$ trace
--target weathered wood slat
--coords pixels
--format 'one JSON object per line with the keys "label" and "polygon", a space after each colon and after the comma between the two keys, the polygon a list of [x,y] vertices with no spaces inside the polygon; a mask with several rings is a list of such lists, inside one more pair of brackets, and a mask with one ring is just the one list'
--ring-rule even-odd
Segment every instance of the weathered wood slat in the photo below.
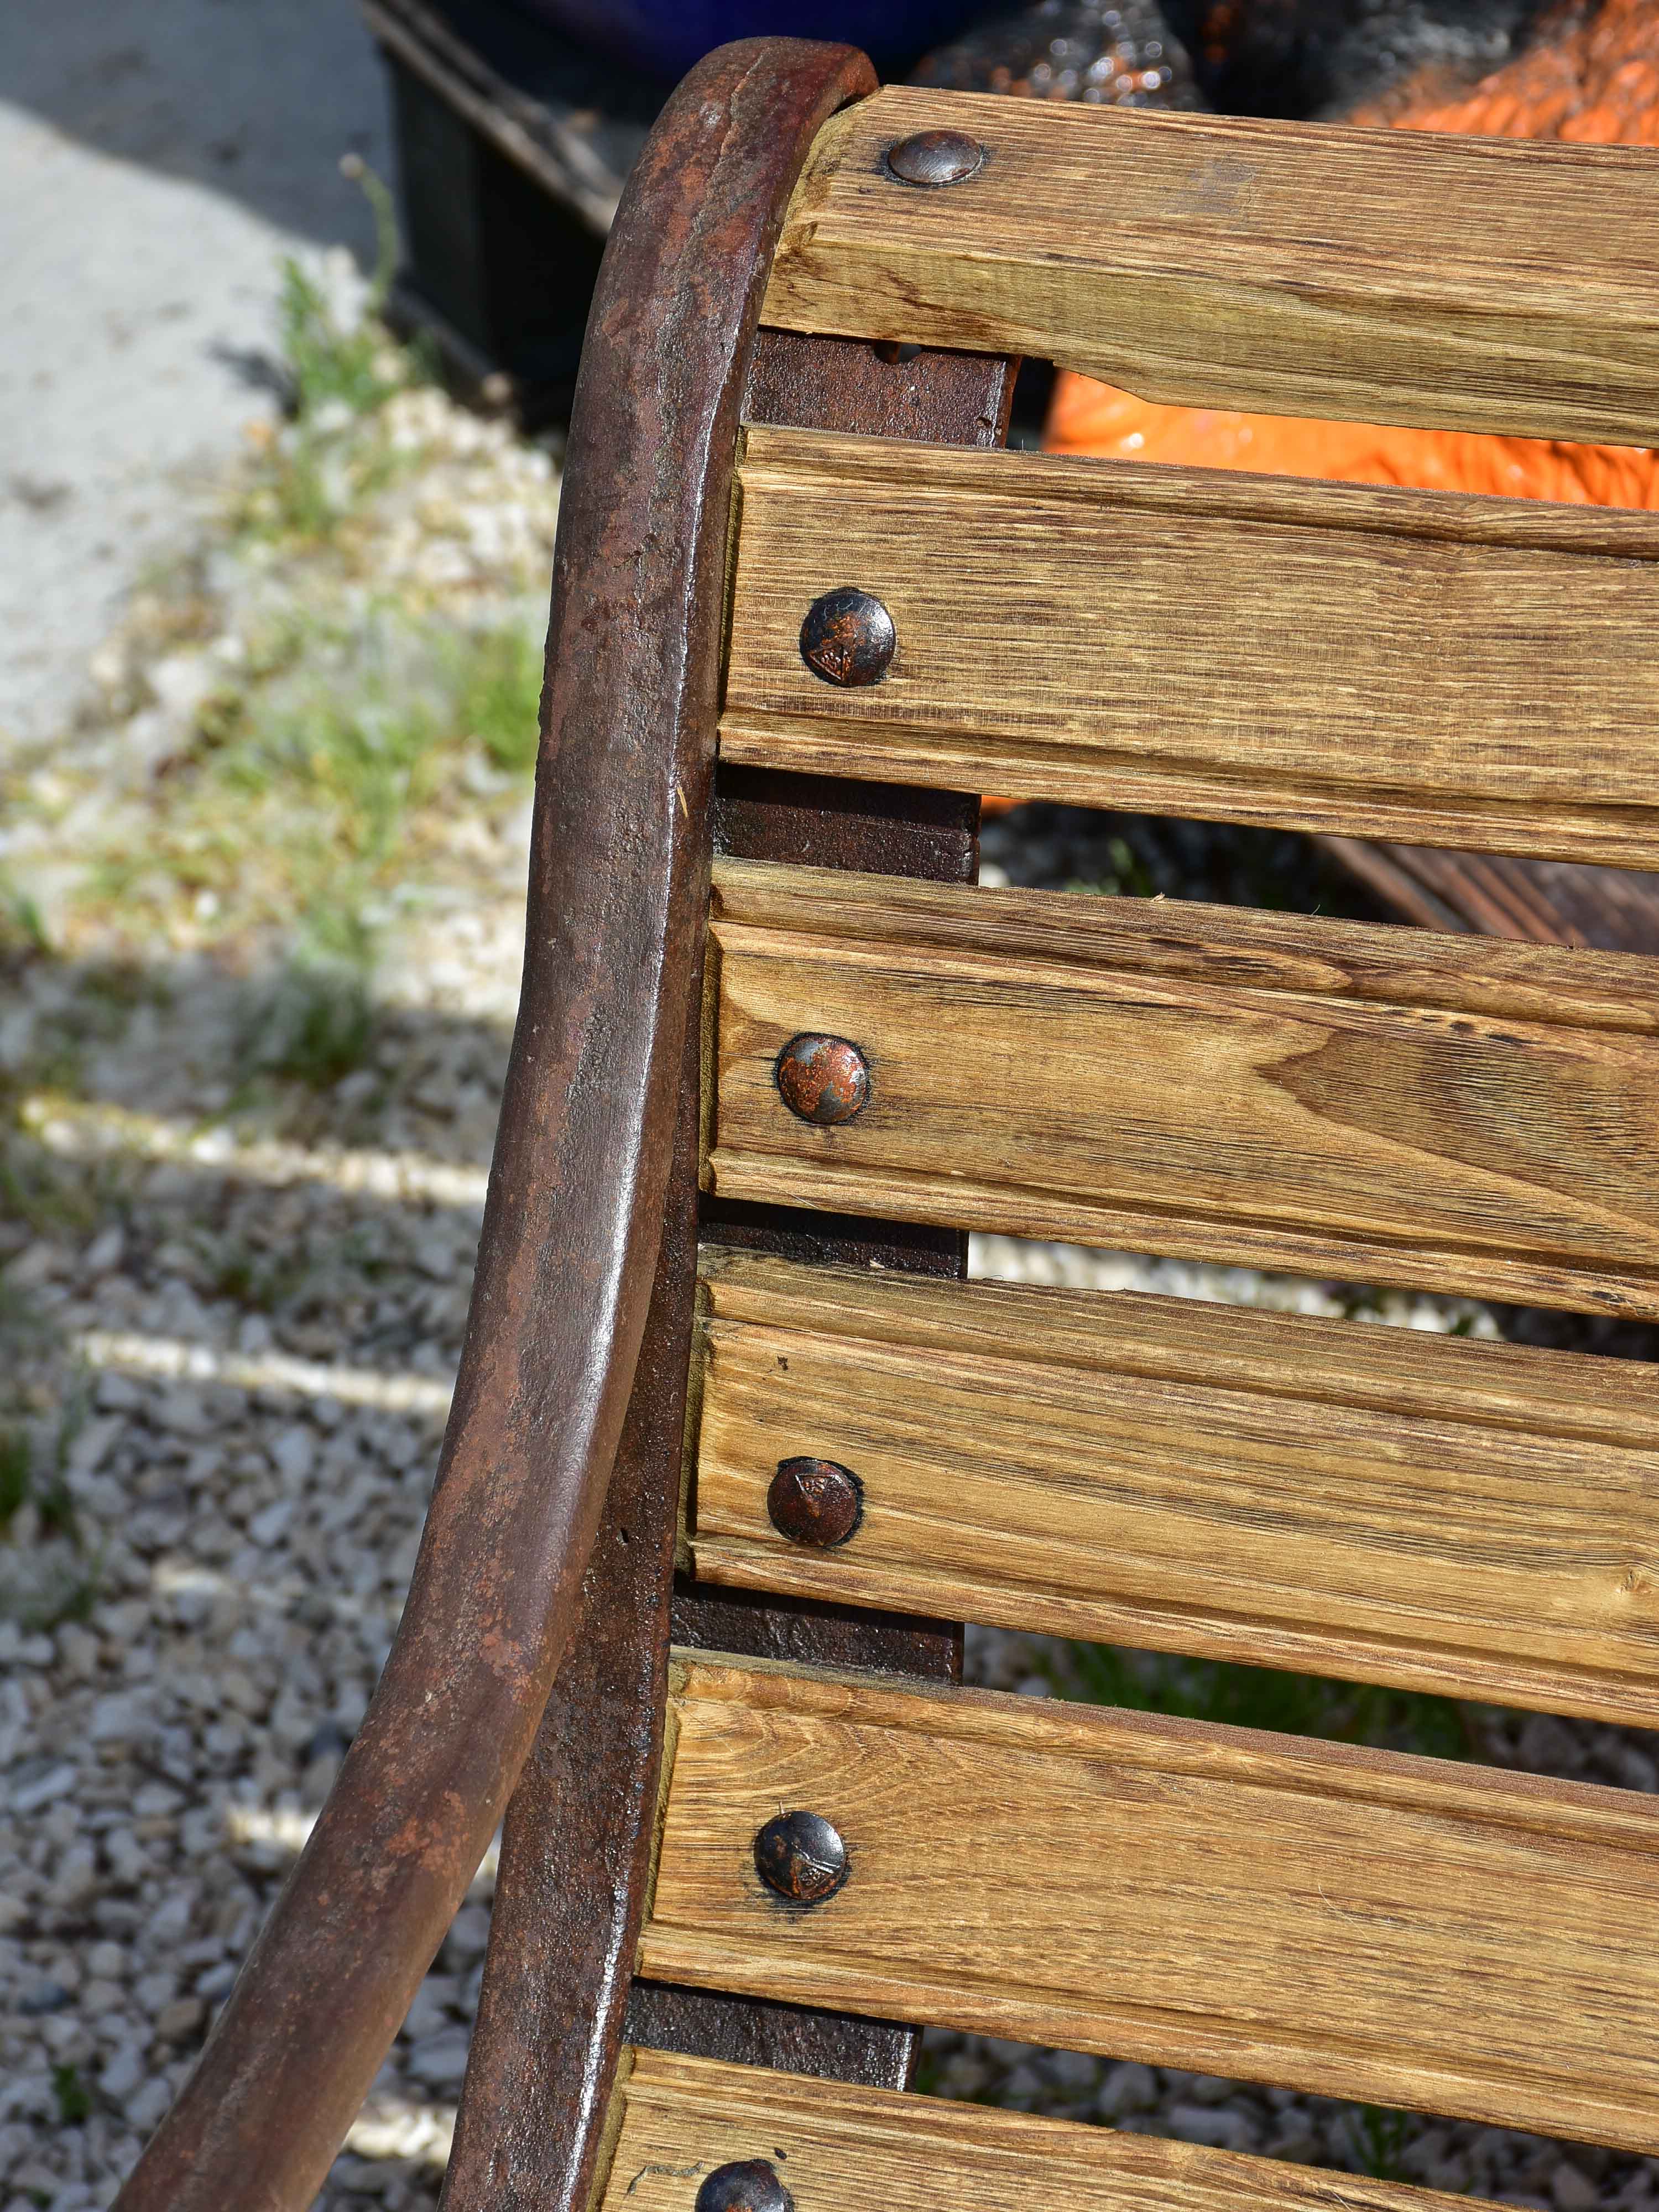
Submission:
{"label": "weathered wood slat", "polygon": [[[1659,2148],[1659,1804],[1638,1795],[1345,1747],[974,1691],[900,1691],[883,1679],[720,1663],[679,1653],[670,1696],[674,1747],[653,1897],[641,1942],[643,1970],[664,1978],[770,1994],[1532,2129],[1648,2151]],[[758,1881],[751,1839],[781,1807],[820,1813],[839,1829],[851,1859],[845,1886],[816,1906],[783,1906]]]}
{"label": "weathered wood slat", "polygon": [[1462,2200],[1414,2188],[1073,2123],[842,2085],[641,2049],[625,2056],[612,2112],[616,2148],[597,2212],[689,2212],[696,2182],[723,2164],[759,2159],[770,2162],[801,2209],[818,2212],[962,2212],[967,2208],[1042,2207],[1043,2212],[1448,2212]]}
{"label": "weathered wood slat", "polygon": [[[746,444],[722,750],[730,759],[1061,800],[1652,868],[1659,860],[1659,516],[1417,491],[756,428]],[[815,676],[799,650],[802,617],[820,593],[848,583],[874,592],[894,616],[898,651],[882,682],[842,690]]]}
{"label": "weathered wood slat", "polygon": [[[714,896],[714,1012],[706,1182],[721,1194],[788,1203],[1616,1313],[1659,1316],[1659,1190],[1651,1164],[1659,1096],[1659,963],[1636,956],[1484,942],[1397,928],[1148,901],[920,885],[726,862],[717,866]],[[854,1121],[820,1128],[788,1112],[773,1080],[778,1050],[800,1031],[827,1031],[857,1042],[872,1068],[870,1102]]]}
{"label": "weathered wood slat", "polygon": [[[1126,1295],[921,1282],[712,1251],[704,1255],[701,1407],[690,1555],[700,1578],[1326,1674],[1659,1727],[1659,1376],[1632,1363],[1419,1336],[1408,1331]],[[863,1519],[850,1541],[824,1551],[789,1541],[769,1520],[766,1493],[781,1461],[798,1455],[837,1462],[863,1485]]]}
{"label": "weathered wood slat", "polygon": [[[1650,152],[1091,107],[890,86],[826,129],[793,199],[765,298],[765,319],[775,325],[1049,358],[1159,401],[1648,446],[1659,440],[1659,168]],[[895,182],[882,157],[898,138],[936,127],[963,131],[988,149],[977,174],[942,190]]]}

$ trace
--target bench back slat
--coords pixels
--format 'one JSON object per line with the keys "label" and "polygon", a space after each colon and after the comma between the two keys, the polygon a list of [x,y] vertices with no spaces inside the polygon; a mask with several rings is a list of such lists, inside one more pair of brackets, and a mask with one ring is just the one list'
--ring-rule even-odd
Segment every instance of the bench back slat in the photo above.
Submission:
{"label": "bench back slat", "polygon": [[[1659,689],[1652,681],[1659,616],[1659,516],[1421,492],[756,428],[747,439],[721,749],[733,761],[1038,798],[1640,866],[1659,866]],[[893,616],[898,647],[882,681],[843,690],[812,673],[799,647],[803,617],[820,594],[850,583],[876,594]]]}
{"label": "bench back slat", "polygon": [[[680,1653],[671,1700],[673,1751],[654,1892],[640,1949],[645,1974],[1132,2058],[1650,2151],[1659,2148],[1659,1804],[1634,1794],[1349,1747],[981,1692],[899,1690],[884,1678],[837,1676]],[[781,1807],[819,1814],[840,1832],[851,1869],[839,1891],[809,1907],[783,1905],[757,1875],[752,1839]]]}
{"label": "bench back slat", "polygon": [[607,2185],[593,2212],[689,2212],[688,2180],[727,2164],[768,2160],[800,2205],[819,2212],[865,2212],[875,2203],[902,2212],[1042,2206],[1043,2212],[1453,2212],[1462,2199],[1345,2172],[1334,2187],[1333,2175],[1282,2160],[1254,2159],[1114,2128],[1088,2125],[643,2049],[625,2054],[617,2094],[617,2136]]}
{"label": "bench back slat", "polygon": [[[706,1184],[720,1195],[924,1221],[1633,1315],[1659,1316],[1659,1197],[1647,1157],[1659,1064],[1659,963],[1630,956],[1489,944],[1327,920],[1061,894],[964,890],[728,862],[717,864],[712,927],[717,991]],[[780,1049],[803,1032],[848,1037],[868,1056],[871,1097],[855,1120],[823,1128],[789,1111],[774,1079]]]}
{"label": "bench back slat", "polygon": [[[1650,151],[1107,109],[890,86],[839,116],[821,136],[791,206],[765,298],[764,319],[781,326],[1048,358],[1160,401],[1634,445],[1659,444],[1659,172]],[[987,149],[977,173],[942,189],[896,182],[883,157],[903,137],[939,128],[962,131]]]}
{"label": "bench back slat", "polygon": [[[1418,1332],[1130,1295],[921,1281],[707,1252],[691,1563],[700,1579],[1353,1679],[1651,1728],[1659,1724],[1659,1377],[1638,1364],[1425,1336]],[[767,1498],[781,1462],[827,1459],[861,1485],[861,1516],[851,1537],[830,1549],[789,1540],[772,1522]]]}

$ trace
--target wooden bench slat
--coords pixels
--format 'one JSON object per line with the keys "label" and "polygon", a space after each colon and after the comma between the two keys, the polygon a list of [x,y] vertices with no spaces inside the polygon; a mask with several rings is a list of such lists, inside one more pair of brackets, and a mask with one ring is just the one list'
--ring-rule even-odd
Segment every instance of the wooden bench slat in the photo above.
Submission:
{"label": "wooden bench slat", "polygon": [[1465,2201],[1433,2191],[1118,2130],[642,2049],[623,2052],[612,2109],[615,2148],[594,2212],[690,2212],[698,2184],[720,2165],[757,2159],[769,2162],[805,2212],[866,2212],[876,2204],[900,2212],[981,2212],[1024,2205],[1051,2212],[1448,2212]]}
{"label": "wooden bench slat", "polygon": [[[720,862],[715,867],[712,929],[718,1002],[705,1183],[725,1195],[1605,1311],[1659,1316],[1659,1190],[1650,1164],[1659,1079],[1659,963],[1633,956],[1436,937],[1428,932],[1148,901],[904,884],[890,879]],[[805,1030],[850,1037],[870,1057],[872,1097],[856,1120],[821,1128],[787,1111],[773,1079],[781,1045]]]}
{"label": "wooden bench slat", "polygon": [[[1659,866],[1659,515],[1001,452],[969,452],[789,430],[753,430],[746,445],[722,750],[732,761],[965,789],[1635,866]],[[893,614],[899,647],[881,683],[842,690],[812,674],[799,650],[802,618],[820,593],[849,583],[876,593]]]}
{"label": "wooden bench slat", "polygon": [[[1048,358],[1161,401],[1638,445],[1659,441],[1659,166],[1647,149],[1552,144],[1049,104],[895,86],[844,112],[822,134],[787,216],[765,299],[764,320],[785,327]],[[882,157],[898,138],[936,127],[963,131],[988,149],[978,174],[942,190],[905,186],[890,178]]]}
{"label": "wooden bench slat", "polygon": [[[700,1421],[690,1558],[700,1579],[1316,1673],[1659,1727],[1659,1375],[1633,1364],[1147,1297],[905,1280],[732,1253],[705,1252]],[[766,1495],[780,1461],[821,1457],[849,1468],[863,1486],[863,1520],[852,1540],[829,1551],[791,1542],[772,1525]]]}
{"label": "wooden bench slat", "polygon": [[[968,1691],[897,1689],[888,1678],[803,1671],[680,1651],[672,1669],[672,1749],[659,1860],[640,1951],[640,1971],[657,1978],[924,2021],[1654,2151],[1659,2148],[1659,1803],[1632,1793],[1150,1716]],[[752,1838],[781,1808],[819,1813],[841,1832],[851,1863],[843,1887],[815,1906],[784,1905],[757,1878]]]}

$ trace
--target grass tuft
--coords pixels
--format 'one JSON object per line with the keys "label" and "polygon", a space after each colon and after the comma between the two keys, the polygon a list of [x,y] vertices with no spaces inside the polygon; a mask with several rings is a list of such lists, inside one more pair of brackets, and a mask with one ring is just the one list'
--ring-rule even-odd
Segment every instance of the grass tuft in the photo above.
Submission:
{"label": "grass tuft", "polygon": [[384,182],[359,157],[347,156],[342,172],[362,186],[375,222],[377,251],[363,314],[352,327],[342,325],[325,290],[295,258],[283,259],[277,313],[278,337],[289,411],[298,422],[308,422],[332,402],[356,416],[374,412],[409,380],[388,349],[380,319],[390,292],[398,258],[398,239],[392,195]]}
{"label": "grass tuft", "polygon": [[33,896],[11,886],[0,873],[0,955],[9,951],[46,955],[52,950],[49,933],[38,902]]}
{"label": "grass tuft", "polygon": [[0,1530],[7,1529],[31,1494],[33,1453],[27,1435],[21,1430],[13,1429],[0,1432]]}
{"label": "grass tuft", "polygon": [[[1110,1646],[1078,1643],[1068,1647],[1075,1684],[1087,1701],[1250,1729],[1373,1745],[1438,1757],[1467,1758],[1471,1755],[1469,1730],[1455,1702],[1425,1694],[1234,1664],[1122,1650]],[[1075,1694],[1070,1683],[1056,1686]]]}
{"label": "grass tuft", "polygon": [[93,2109],[93,2100],[89,2091],[81,2079],[77,2067],[71,2063],[58,2063],[52,2068],[52,2079],[60,2123],[66,2126],[76,2125],[88,2119]]}
{"label": "grass tuft", "polygon": [[363,189],[374,218],[378,252],[361,314],[343,321],[325,285],[298,258],[282,259],[276,314],[277,376],[289,427],[267,447],[262,480],[242,507],[241,520],[253,536],[321,542],[331,538],[362,495],[390,478],[397,463],[389,448],[373,441],[366,447],[350,434],[375,417],[395,394],[427,378],[430,367],[418,349],[397,344],[381,319],[398,259],[398,239],[389,188],[356,156],[347,156],[341,168]]}
{"label": "grass tuft", "polygon": [[[0,1536],[8,1540],[0,1558],[0,1617],[12,1620],[27,1632],[52,1630],[68,1620],[86,1620],[98,1599],[102,1580],[102,1559],[88,1553],[61,1465],[54,1466],[43,1479],[36,1474],[37,1456],[26,1433],[9,1430],[0,1439]],[[29,1507],[27,1540],[20,1543],[17,1524],[24,1516]]]}
{"label": "grass tuft", "polygon": [[1356,2106],[1347,2124],[1350,2148],[1357,2169],[1372,2178],[1389,2182],[1401,2182],[1409,2179],[1402,2160],[1415,2129],[1412,2115],[1367,2104]]}
{"label": "grass tuft", "polygon": [[[308,945],[289,962],[270,982],[247,994],[234,1039],[237,1072],[245,1083],[264,1076],[296,1079],[320,1089],[332,1085],[364,1064],[374,1038],[374,1012],[368,980],[366,956],[341,957]],[[362,925],[352,916],[341,916],[336,926],[347,937],[362,936]]]}
{"label": "grass tuft", "polygon": [[465,632],[447,641],[440,657],[452,685],[459,729],[478,746],[495,769],[514,776],[526,774],[535,767],[539,741],[539,700],[543,673],[541,645],[524,628],[507,626]]}

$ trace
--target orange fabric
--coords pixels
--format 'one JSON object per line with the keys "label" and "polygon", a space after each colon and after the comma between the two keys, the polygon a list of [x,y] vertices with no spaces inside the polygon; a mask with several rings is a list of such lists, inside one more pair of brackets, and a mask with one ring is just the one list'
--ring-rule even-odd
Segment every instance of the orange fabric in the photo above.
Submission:
{"label": "orange fabric", "polygon": [[[1049,451],[1639,508],[1659,508],[1659,456],[1651,451],[1162,406],[1068,372],[1058,380],[1043,440]],[[1659,0],[1606,0],[1597,10],[1568,8],[1536,45],[1454,103],[1390,104],[1387,116],[1360,110],[1352,120],[1418,130],[1659,146]]]}

